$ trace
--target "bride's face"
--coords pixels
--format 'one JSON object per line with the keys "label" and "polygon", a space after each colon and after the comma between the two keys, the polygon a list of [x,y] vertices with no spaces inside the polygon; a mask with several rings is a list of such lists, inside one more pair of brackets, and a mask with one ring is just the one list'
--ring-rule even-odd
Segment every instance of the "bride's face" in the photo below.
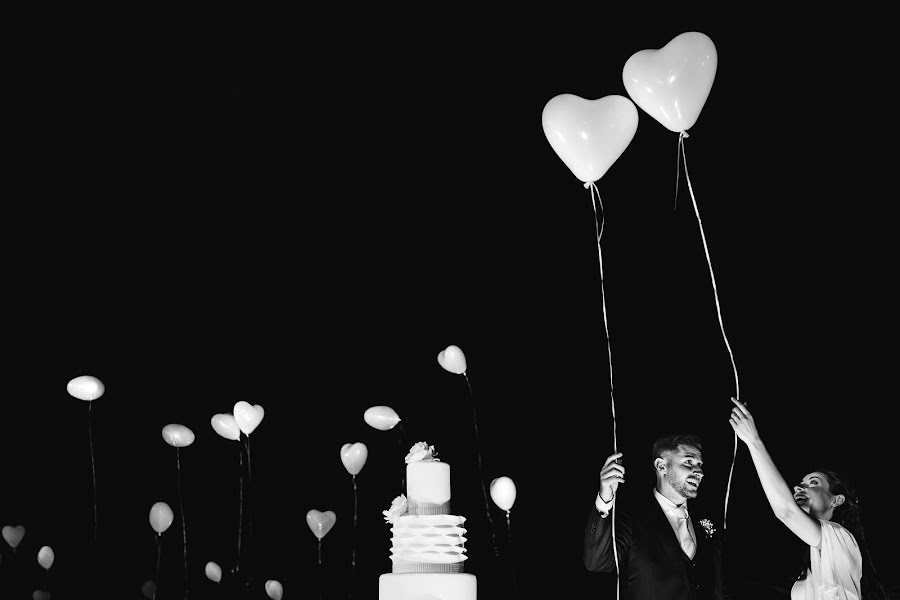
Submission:
{"label": "bride's face", "polygon": [[794,486],[794,499],[801,508],[811,516],[818,518],[825,518],[824,515],[832,508],[835,501],[835,496],[831,494],[827,480],[820,472],[813,472],[806,475],[798,485]]}

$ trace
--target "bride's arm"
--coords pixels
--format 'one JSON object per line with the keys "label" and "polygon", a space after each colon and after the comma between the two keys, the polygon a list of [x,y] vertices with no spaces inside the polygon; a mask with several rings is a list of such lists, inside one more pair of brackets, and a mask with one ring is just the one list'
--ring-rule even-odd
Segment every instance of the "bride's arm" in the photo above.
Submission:
{"label": "bride's arm", "polygon": [[778,470],[760,437],[752,416],[746,406],[733,399],[735,406],[729,421],[736,434],[747,446],[764,492],[775,516],[803,541],[811,546],[817,547],[821,540],[821,525],[818,520],[811,517],[796,504],[790,488]]}

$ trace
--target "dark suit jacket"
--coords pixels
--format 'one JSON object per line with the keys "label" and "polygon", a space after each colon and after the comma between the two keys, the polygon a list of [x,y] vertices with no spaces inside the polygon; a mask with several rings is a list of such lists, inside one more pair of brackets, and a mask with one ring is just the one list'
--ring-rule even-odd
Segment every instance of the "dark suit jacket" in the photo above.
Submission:
{"label": "dark suit jacket", "polygon": [[722,546],[722,532],[718,529],[710,539],[692,514],[697,547],[694,559],[689,559],[682,550],[677,537],[656,499],[651,495],[649,502],[630,515],[618,507],[604,519],[593,505],[585,528],[583,559],[586,567],[589,571],[616,573],[616,563],[611,544],[612,536],[612,519],[615,518],[615,531],[617,544],[620,592],[624,600],[731,600],[732,596],[726,582]]}

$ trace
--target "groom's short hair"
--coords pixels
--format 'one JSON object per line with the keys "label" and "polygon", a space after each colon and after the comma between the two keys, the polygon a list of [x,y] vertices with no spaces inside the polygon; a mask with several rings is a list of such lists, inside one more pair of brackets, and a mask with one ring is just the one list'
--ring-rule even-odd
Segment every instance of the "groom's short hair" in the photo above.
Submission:
{"label": "groom's short hair", "polygon": [[661,457],[668,452],[677,452],[680,445],[690,446],[702,451],[701,439],[698,435],[691,433],[668,433],[658,436],[653,444],[651,461],[655,461],[656,458]]}

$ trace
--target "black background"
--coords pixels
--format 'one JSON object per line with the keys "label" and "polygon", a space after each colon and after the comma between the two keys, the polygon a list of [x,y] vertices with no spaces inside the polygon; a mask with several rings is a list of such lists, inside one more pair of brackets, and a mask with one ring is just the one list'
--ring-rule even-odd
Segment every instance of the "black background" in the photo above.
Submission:
{"label": "black background", "polygon": [[[741,14],[563,11],[522,15],[300,13],[287,17],[133,18],[112,27],[6,23],[2,88],[2,177],[5,283],[4,462],[0,522],[27,527],[16,555],[2,543],[2,588],[16,599],[42,587],[58,597],[141,597],[141,584],[155,575],[156,538],[146,519],[151,505],[162,499],[176,510],[176,523],[162,535],[159,600],[184,597],[178,476],[185,517],[190,593],[193,598],[238,597],[234,566],[238,517],[239,445],[217,436],[208,422],[240,399],[265,407],[266,417],[251,437],[252,486],[245,494],[244,573],[253,576],[243,597],[264,598],[263,582],[276,578],[292,598],[377,598],[378,574],[390,571],[388,527],[380,514],[400,491],[406,449],[427,440],[452,467],[453,511],[469,518],[468,571],[478,575],[479,597],[614,597],[614,579],[586,572],[581,562],[582,531],[613,432],[595,224],[589,193],[554,153],[541,128],[541,110],[557,94],[627,96],[620,76],[627,57],[691,30],[709,34],[718,51],[718,71],[708,100],[686,142],[687,165],[715,275],[725,333],[733,351],[741,390],[780,469],[790,483],[822,464],[845,469],[858,485],[873,558],[886,584],[897,588],[890,473],[894,285],[889,151],[892,146],[887,39],[873,24],[879,16],[808,19]],[[639,109],[638,133],[598,184],[606,218],[602,246],[618,442],[630,471],[621,502],[640,499],[653,486],[648,454],[653,437],[665,430],[691,430],[703,435],[707,476],[691,511],[721,524],[734,439],[727,421],[736,384],[720,326],[700,231],[682,170],[675,207],[677,136]],[[742,597],[782,597],[802,547],[771,513],[744,447],[737,454],[727,512],[729,556]],[[488,498],[490,521],[480,486],[503,474],[513,479],[519,492],[509,520]],[[358,519],[354,527],[354,483],[338,457],[343,443],[365,442],[369,460],[356,478]],[[66,382],[82,373],[100,377],[107,392],[90,406],[67,395]],[[312,508],[335,511],[338,522],[322,543],[324,567],[304,516]],[[373,404],[394,407],[404,426],[387,432],[372,429],[361,416]],[[464,350],[469,381],[440,368],[436,354],[452,343]],[[190,426],[197,440],[178,454],[159,435],[168,422]],[[45,543],[57,552],[54,567],[44,573],[33,558]],[[218,586],[202,574],[211,559],[227,572]],[[94,535],[91,448],[96,472],[97,542]]]}

